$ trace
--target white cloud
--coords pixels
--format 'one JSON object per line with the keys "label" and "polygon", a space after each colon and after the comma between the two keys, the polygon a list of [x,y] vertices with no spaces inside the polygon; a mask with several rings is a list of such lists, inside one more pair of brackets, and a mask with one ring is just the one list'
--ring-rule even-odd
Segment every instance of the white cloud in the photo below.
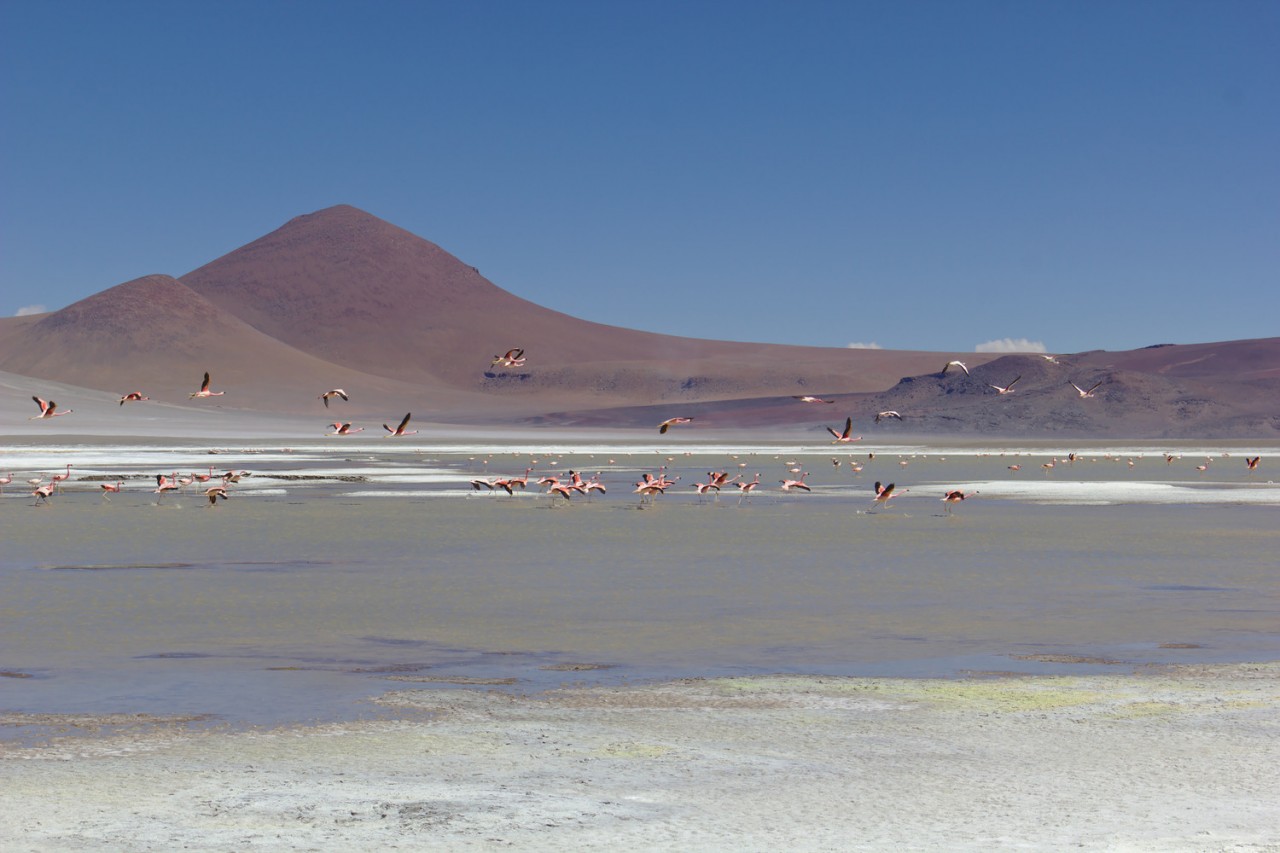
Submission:
{"label": "white cloud", "polygon": [[871,349],[876,350],[883,349],[883,347],[877,343],[873,342],[851,342],[846,345],[847,348],[856,349]]}
{"label": "white cloud", "polygon": [[14,316],[20,317],[45,313],[48,309],[43,305],[36,304],[25,306],[19,308]]}
{"label": "white cloud", "polygon": [[981,353],[1044,353],[1048,351],[1044,342],[1030,340],[1026,338],[1005,338],[985,342],[976,345],[973,351]]}

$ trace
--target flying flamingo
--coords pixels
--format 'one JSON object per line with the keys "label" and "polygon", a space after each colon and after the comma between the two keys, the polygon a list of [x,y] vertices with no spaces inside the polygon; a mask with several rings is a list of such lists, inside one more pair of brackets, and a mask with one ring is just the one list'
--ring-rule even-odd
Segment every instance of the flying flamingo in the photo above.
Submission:
{"label": "flying flamingo", "polygon": [[1000,395],[1010,394],[1014,391],[1013,386],[1020,380],[1021,376],[1019,375],[1006,386],[1000,386],[992,384],[988,386],[997,390]]}
{"label": "flying flamingo", "polygon": [[787,491],[794,489],[800,489],[807,492],[811,491],[810,487],[804,482],[807,472],[800,473],[799,479],[784,479],[780,481],[782,490]]}
{"label": "flying flamingo", "polygon": [[407,413],[397,427],[393,429],[388,425],[384,423],[383,425],[388,434],[383,438],[394,437],[399,437],[417,434],[418,430],[409,431],[405,431],[411,417],[411,413]]}
{"label": "flying flamingo", "polygon": [[120,398],[119,405],[123,406],[127,402],[131,402],[146,401],[152,399],[136,391],[125,395]]}
{"label": "flying flamingo", "polygon": [[36,497],[35,506],[43,503],[47,504],[50,496],[52,495],[54,488],[53,484],[46,485],[37,487],[31,494]]}
{"label": "flying flamingo", "polygon": [[1094,397],[1094,391],[1104,383],[1101,379],[1087,390],[1084,389],[1074,383],[1069,381],[1068,384],[1074,388],[1082,399]]}
{"label": "flying flamingo", "polygon": [[364,428],[352,428],[352,422],[340,423],[339,421],[329,425],[335,431],[325,434],[331,436],[350,435],[364,430]]}
{"label": "flying flamingo", "polygon": [[852,417],[847,417],[843,432],[838,434],[833,428],[826,427],[827,431],[836,439],[833,443],[846,443],[861,440],[862,436],[852,437]]}
{"label": "flying flamingo", "polygon": [[[883,486],[878,480],[875,484],[875,496],[872,503],[879,503],[887,505],[893,496],[894,498],[895,483],[890,483]],[[897,494],[902,494],[909,490],[904,489],[897,492]]]}
{"label": "flying flamingo", "polygon": [[57,404],[51,400],[47,401],[34,395],[32,398],[40,408],[40,414],[29,418],[30,420],[41,419],[48,419],[59,416],[73,413],[74,410],[57,411]]}
{"label": "flying flamingo", "polygon": [[224,395],[226,393],[222,391],[215,392],[210,390],[210,374],[205,372],[200,390],[196,392],[192,392],[188,398],[205,398]]}
{"label": "flying flamingo", "polygon": [[520,348],[515,348],[500,356],[495,355],[490,366],[515,367],[519,367],[524,365],[526,359],[524,357],[524,350]]}
{"label": "flying flamingo", "polygon": [[966,365],[962,361],[954,360],[946,363],[941,374],[945,376],[949,368],[953,366],[958,367],[964,372],[966,376],[969,375],[969,371]]}
{"label": "flying flamingo", "polygon": [[949,515],[952,511],[952,505],[964,500],[969,496],[979,493],[974,491],[967,494],[961,490],[955,489],[947,492],[942,499],[945,504],[945,509]]}
{"label": "flying flamingo", "polygon": [[330,398],[335,397],[340,397],[345,401],[349,400],[348,394],[342,389],[334,389],[324,393],[319,397],[323,402],[326,408],[328,407]]}
{"label": "flying flamingo", "polygon": [[100,484],[102,496],[105,501],[110,501],[109,494],[114,493],[120,493],[123,482],[121,479],[114,484],[106,483]]}
{"label": "flying flamingo", "polygon": [[792,395],[793,398],[807,403],[825,403],[830,404],[835,402],[834,400],[830,400],[808,395]]}
{"label": "flying flamingo", "polygon": [[902,420],[902,417],[899,412],[892,410],[878,412],[874,419],[875,424],[887,419],[895,419]]}
{"label": "flying flamingo", "polygon": [[692,422],[693,418],[691,417],[674,417],[666,420],[659,424],[659,434],[665,434],[671,426],[683,424]]}
{"label": "flying flamingo", "polygon": [[[1246,461],[1247,469],[1251,471],[1256,470],[1260,461],[1261,456],[1256,456],[1251,458],[1246,457]],[[7,481],[0,480],[0,485]]]}
{"label": "flying flamingo", "polygon": [[204,494],[209,499],[209,506],[214,506],[219,498],[226,500],[228,497],[225,486],[215,486],[206,490]]}

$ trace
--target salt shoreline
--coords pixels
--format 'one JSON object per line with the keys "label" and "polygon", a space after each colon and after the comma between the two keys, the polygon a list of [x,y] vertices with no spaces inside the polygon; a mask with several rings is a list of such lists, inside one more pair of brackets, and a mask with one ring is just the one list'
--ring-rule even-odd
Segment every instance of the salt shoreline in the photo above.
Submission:
{"label": "salt shoreline", "polygon": [[13,850],[411,849],[416,850],[940,850],[1053,849],[1183,851],[1272,851],[1280,849],[1280,663],[1160,667],[1129,675],[985,677],[952,680],[773,676],[681,681],[639,686],[574,688],[525,697],[480,689],[397,690],[377,700],[398,719],[234,732],[191,730],[165,720],[108,736],[64,738],[39,747],[0,746],[0,840]]}

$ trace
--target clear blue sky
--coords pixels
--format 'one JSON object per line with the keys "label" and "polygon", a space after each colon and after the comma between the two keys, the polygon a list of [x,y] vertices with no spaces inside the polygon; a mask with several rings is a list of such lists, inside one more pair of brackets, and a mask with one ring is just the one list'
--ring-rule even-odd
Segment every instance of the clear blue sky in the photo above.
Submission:
{"label": "clear blue sky", "polygon": [[443,246],[509,292],[586,319],[675,334],[743,340],[968,351],[987,341],[1025,339],[1057,352],[1280,335],[1280,2],[1022,2],[618,2],[262,2],[0,1],[0,316],[43,305],[51,310],[145,273],[181,275],[307,212],[350,203]]}

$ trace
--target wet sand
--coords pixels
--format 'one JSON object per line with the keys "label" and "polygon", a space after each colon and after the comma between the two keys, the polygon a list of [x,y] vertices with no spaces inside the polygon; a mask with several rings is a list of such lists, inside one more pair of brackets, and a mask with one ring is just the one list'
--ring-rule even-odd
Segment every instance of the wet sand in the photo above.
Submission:
{"label": "wet sand", "polygon": [[990,677],[957,680],[759,677],[559,690],[535,697],[477,690],[402,690],[380,700],[397,718],[384,721],[234,732],[186,732],[159,721],[108,737],[66,738],[41,749],[0,752],[0,835],[13,850],[604,850],[1011,850],[1274,851],[1280,843],[1280,668],[1273,664],[1163,668],[1128,676]]}

